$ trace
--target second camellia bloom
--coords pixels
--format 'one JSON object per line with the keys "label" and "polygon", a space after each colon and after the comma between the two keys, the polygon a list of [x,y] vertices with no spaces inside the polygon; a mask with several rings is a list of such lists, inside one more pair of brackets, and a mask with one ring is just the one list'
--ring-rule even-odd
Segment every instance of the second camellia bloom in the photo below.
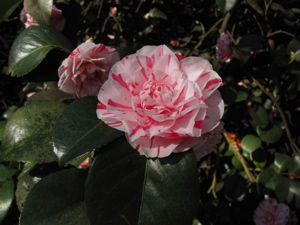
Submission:
{"label": "second camellia bloom", "polygon": [[[223,126],[220,121],[224,111],[224,104],[218,89],[222,84],[221,78],[212,68],[211,64],[205,59],[198,57],[178,57],[167,46],[146,46],[118,62],[112,67],[108,79],[101,88],[98,97],[97,116],[108,125],[124,132],[130,144],[142,154],[148,157],[167,157],[173,152],[183,152],[195,146],[199,146],[196,151],[206,148],[200,143],[217,144],[210,136],[217,135],[218,141],[223,130]],[[208,153],[206,149],[206,153],[202,152],[197,155],[202,156]]]}

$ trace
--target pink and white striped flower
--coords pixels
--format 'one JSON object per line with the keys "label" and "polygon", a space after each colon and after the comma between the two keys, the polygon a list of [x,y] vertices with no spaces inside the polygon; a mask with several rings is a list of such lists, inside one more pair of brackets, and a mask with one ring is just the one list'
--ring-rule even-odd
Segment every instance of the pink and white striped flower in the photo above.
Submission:
{"label": "pink and white striped flower", "polygon": [[120,58],[118,53],[115,48],[108,47],[102,44],[96,44],[89,40],[81,44],[71,53],[69,57],[64,60],[58,70],[59,80],[58,87],[63,91],[74,95],[79,98],[86,96],[97,96],[98,93],[103,83],[107,80],[110,69],[115,62],[119,61]]}
{"label": "pink and white striped flower", "polygon": [[[53,5],[50,20],[50,25],[54,28],[59,31],[61,31],[65,28],[64,27],[66,20],[62,13],[62,11],[57,8],[57,7]],[[30,27],[31,26],[35,26],[39,25],[38,23],[34,22],[34,18],[23,8],[21,11],[20,15],[20,19],[24,24],[26,28]]]}
{"label": "pink and white striped flower", "polygon": [[222,85],[222,81],[220,77],[212,68],[211,64],[205,59],[198,57],[182,57],[178,58],[167,46],[162,45],[160,46],[146,46],[139,50],[134,54],[127,56],[112,67],[109,77],[100,90],[98,97],[97,115],[99,119],[103,120],[106,124],[119,130],[124,131],[129,142],[132,146],[142,154],[148,157],[167,157],[173,152],[183,152],[204,141],[204,136],[219,126],[224,110],[224,104],[220,94],[217,88]]}
{"label": "pink and white striped flower", "polygon": [[220,37],[218,38],[216,46],[216,56],[219,61],[224,62],[228,62],[233,58],[234,54],[234,53],[231,47],[230,48],[231,42],[229,37],[226,33],[222,33]]}
{"label": "pink and white striped flower", "polygon": [[289,217],[290,210],[288,206],[282,203],[278,203],[275,199],[271,198],[270,199],[260,202],[259,206],[255,209],[253,218],[256,225],[286,225],[288,221]]}

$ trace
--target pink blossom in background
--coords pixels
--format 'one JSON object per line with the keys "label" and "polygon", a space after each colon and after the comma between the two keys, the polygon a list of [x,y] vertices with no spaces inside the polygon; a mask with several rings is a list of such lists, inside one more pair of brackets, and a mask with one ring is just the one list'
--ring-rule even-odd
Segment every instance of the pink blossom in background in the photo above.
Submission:
{"label": "pink blossom in background", "polygon": [[220,37],[221,38],[218,38],[216,46],[216,56],[219,61],[224,62],[228,62],[232,59],[234,54],[233,51],[230,46],[231,42],[229,37],[227,34],[223,33],[222,33]]}
{"label": "pink blossom in background", "polygon": [[[61,9],[60,11],[56,6],[53,6],[51,15],[50,20],[50,25],[54,28],[59,31],[62,31],[64,27],[66,20],[62,13]],[[31,26],[35,26],[39,25],[38,23],[34,22],[33,17],[23,8],[21,11],[20,15],[20,19],[24,24],[26,28],[30,27]]]}
{"label": "pink blossom in background", "polygon": [[[219,126],[224,110],[224,104],[220,94],[217,89],[222,85],[222,81],[220,77],[212,68],[211,64],[205,59],[198,57],[178,57],[167,47],[163,45],[159,46],[146,46],[139,50],[134,54],[128,56],[115,64],[110,71],[109,77],[100,90],[98,97],[97,116],[108,125],[119,130],[124,131],[129,142],[133,147],[143,155],[150,157],[167,157],[173,152],[183,152],[207,140],[204,135],[210,133]],[[201,155],[199,147],[197,154]]]}
{"label": "pink blossom in background", "polygon": [[253,218],[256,225],[286,225],[288,221],[289,217],[290,210],[288,206],[282,203],[278,203],[275,199],[271,198],[270,199],[260,202],[259,206],[255,209]]}
{"label": "pink blossom in background", "polygon": [[103,83],[107,80],[110,69],[115,62],[119,61],[120,58],[118,53],[115,48],[108,47],[102,44],[96,44],[88,41],[81,44],[71,53],[69,57],[64,60],[58,70],[59,77],[59,81],[58,85],[59,89],[70,94],[74,95],[79,98],[86,96],[97,96],[98,93]]}

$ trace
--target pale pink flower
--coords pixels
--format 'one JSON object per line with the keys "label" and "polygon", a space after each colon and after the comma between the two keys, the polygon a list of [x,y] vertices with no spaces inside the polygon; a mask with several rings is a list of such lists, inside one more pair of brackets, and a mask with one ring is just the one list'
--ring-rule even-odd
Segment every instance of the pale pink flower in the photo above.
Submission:
{"label": "pale pink flower", "polygon": [[[61,9],[60,11],[56,6],[53,6],[51,15],[50,20],[50,25],[54,28],[59,31],[62,31],[64,27],[66,20],[62,13]],[[26,28],[30,27],[31,26],[35,26],[39,25],[38,23],[34,22],[34,20],[32,16],[23,8],[21,11],[20,15],[20,19],[24,24]]]}
{"label": "pale pink flower", "polygon": [[160,46],[146,46],[139,50],[135,53],[124,58],[113,66],[108,79],[102,87],[98,95],[99,102],[97,108],[97,114],[99,119],[103,120],[106,124],[119,130],[124,131],[129,142],[134,148],[142,154],[148,157],[167,157],[173,152],[183,152],[202,142],[204,138],[202,136],[214,130],[219,124],[224,111],[224,104],[220,94],[217,88],[222,85],[222,81],[220,77],[212,68],[211,64],[205,59],[198,57],[182,57],[178,58],[167,46],[162,45]]}
{"label": "pale pink flower", "polygon": [[79,98],[86,96],[97,96],[98,93],[103,83],[107,80],[110,69],[113,65],[116,62],[120,59],[117,51],[113,48],[106,46],[102,44],[95,44],[89,40],[81,44],[71,53],[69,57],[64,60],[58,70],[59,77],[59,81],[58,86],[62,91],[72,94]]}
{"label": "pale pink flower", "polygon": [[286,225],[288,221],[289,217],[290,210],[288,206],[282,203],[278,203],[275,199],[271,198],[270,199],[260,202],[259,206],[255,209],[253,218],[256,225]]}
{"label": "pale pink flower", "polygon": [[90,161],[91,161],[89,157],[85,159],[79,166],[79,168],[86,169],[90,167]]}
{"label": "pale pink flower", "polygon": [[219,38],[218,38],[216,46],[216,56],[219,61],[224,62],[228,62],[232,59],[234,54],[232,49],[230,45],[231,45],[231,43],[230,39],[228,35],[224,33],[223,32]]}

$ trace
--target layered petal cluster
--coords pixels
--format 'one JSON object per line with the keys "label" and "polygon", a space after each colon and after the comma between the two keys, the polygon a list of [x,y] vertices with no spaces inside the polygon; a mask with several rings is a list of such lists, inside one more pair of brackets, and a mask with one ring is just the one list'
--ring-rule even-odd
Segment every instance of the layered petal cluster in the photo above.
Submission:
{"label": "layered petal cluster", "polygon": [[277,203],[276,199],[270,198],[270,199],[260,202],[259,206],[255,209],[253,218],[256,225],[286,225],[288,221],[289,217],[290,210],[288,206],[282,203]]}
{"label": "layered petal cluster", "polygon": [[216,56],[219,61],[224,62],[228,62],[233,58],[234,54],[232,49],[230,45],[231,45],[231,43],[230,39],[228,35],[224,33],[223,32],[219,38],[218,38],[216,46]]}
{"label": "layered petal cluster", "polygon": [[98,93],[103,83],[107,80],[109,72],[114,63],[120,60],[118,52],[113,48],[106,46],[102,44],[96,44],[89,40],[81,44],[71,53],[69,57],[64,60],[58,70],[59,80],[58,87],[63,91],[74,95],[79,98],[86,96],[97,96]]}
{"label": "layered petal cluster", "polygon": [[200,145],[208,140],[208,134],[218,127],[224,111],[224,104],[218,89],[222,85],[222,81],[220,77],[212,68],[211,64],[205,59],[198,57],[178,57],[167,47],[163,45],[159,46],[146,46],[139,50],[135,53],[124,58],[113,66],[110,72],[109,77],[100,90],[98,97],[97,114],[99,119],[103,120],[106,124],[119,130],[124,131],[129,142],[134,148],[142,154],[148,157],[167,157],[173,152],[182,152],[187,150],[194,146],[198,145],[197,151],[201,151]]}
{"label": "layered petal cluster", "polygon": [[[61,31],[65,28],[64,27],[66,20],[62,13],[61,9],[60,11],[56,6],[53,6],[50,19],[50,25],[54,28],[59,31]],[[34,20],[32,16],[23,8],[21,11],[20,15],[20,19],[24,24],[26,28],[30,27],[31,26],[35,26],[39,25],[38,23],[34,22]]]}

